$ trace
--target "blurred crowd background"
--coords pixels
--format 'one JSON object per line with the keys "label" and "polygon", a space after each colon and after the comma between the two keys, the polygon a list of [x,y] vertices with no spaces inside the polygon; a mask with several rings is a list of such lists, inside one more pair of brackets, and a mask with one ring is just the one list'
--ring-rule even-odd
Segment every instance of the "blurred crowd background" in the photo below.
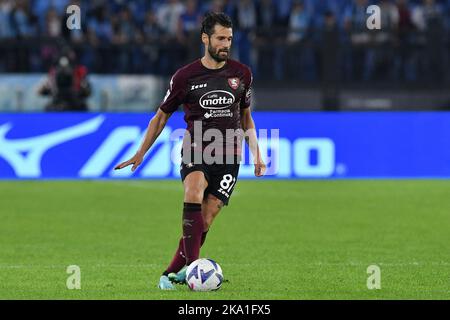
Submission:
{"label": "blurred crowd background", "polygon": [[[287,110],[450,110],[450,0],[93,0],[0,0],[0,110],[7,111],[70,110],[111,111],[148,111],[158,106],[166,91],[169,77],[180,67],[197,59],[203,54],[203,46],[200,40],[200,26],[204,14],[209,11],[224,12],[231,16],[234,26],[232,57],[250,66],[254,74],[253,108]],[[70,14],[65,11],[69,5],[78,5],[81,13],[81,30],[71,30],[66,26]],[[381,30],[367,29],[368,7],[373,4],[380,6]]]}
{"label": "blurred crowd background", "polygon": [[[199,35],[200,24],[203,14],[208,11],[224,11],[234,19],[233,57],[253,67],[255,79],[262,81],[274,81],[293,80],[305,83],[316,83],[322,81],[337,81],[346,83],[373,82],[400,84],[417,82],[428,85],[438,85],[450,82],[449,58],[450,54],[450,0],[239,0],[91,0],[0,0],[0,72],[46,72],[58,56],[62,47],[69,45],[73,48],[79,61],[92,73],[105,74],[152,74],[166,76],[171,74],[179,67],[199,57],[202,51]],[[66,27],[66,7],[71,4],[80,5],[82,17],[82,29],[69,31]],[[367,15],[366,8],[371,4],[378,4],[381,8],[382,29],[376,32],[368,30],[366,26]]]}

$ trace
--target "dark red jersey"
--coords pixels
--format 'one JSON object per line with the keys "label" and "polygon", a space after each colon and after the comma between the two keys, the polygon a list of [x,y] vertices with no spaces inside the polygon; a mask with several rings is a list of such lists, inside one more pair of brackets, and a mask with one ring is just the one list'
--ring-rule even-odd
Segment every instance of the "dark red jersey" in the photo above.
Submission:
{"label": "dark red jersey", "polygon": [[[228,59],[223,67],[219,69],[209,69],[203,66],[200,59],[179,69],[173,76],[170,82],[170,86],[164,99],[159,108],[166,113],[171,113],[177,110],[179,106],[183,105],[188,131],[194,142],[194,123],[197,122],[197,129],[200,123],[203,134],[209,129],[219,130],[223,136],[223,145],[227,154],[231,152],[240,154],[242,139],[226,139],[227,129],[241,130],[240,115],[241,109],[250,107],[252,75],[249,67],[236,61]],[[202,150],[214,140],[206,141],[202,139]]]}

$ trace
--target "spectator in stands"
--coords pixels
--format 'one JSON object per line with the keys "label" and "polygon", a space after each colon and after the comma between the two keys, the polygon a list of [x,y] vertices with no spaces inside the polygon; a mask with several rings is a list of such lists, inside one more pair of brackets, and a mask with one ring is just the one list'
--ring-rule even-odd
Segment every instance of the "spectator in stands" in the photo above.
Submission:
{"label": "spectator in stands", "polygon": [[[157,1],[139,0],[134,0],[130,1],[126,1],[128,8],[130,9],[131,15],[134,21],[137,26],[141,26],[144,22],[146,15],[147,11],[151,10],[153,4],[157,3]],[[122,0],[118,0],[123,3],[124,1]]]}
{"label": "spectator in stands", "polygon": [[379,44],[383,44],[388,42],[392,40],[391,36],[397,31],[399,23],[399,12],[398,7],[389,0],[380,0],[379,5],[381,13],[381,23],[382,29],[377,32],[374,39],[375,43]]}
{"label": "spectator in stands", "polygon": [[289,29],[287,37],[287,43],[292,44],[298,43],[306,39],[307,33],[309,29],[311,20],[310,22],[311,17],[305,9],[303,1],[296,0],[293,5],[293,6],[289,20]]}
{"label": "spectator in stands", "polygon": [[25,0],[17,0],[11,14],[11,21],[13,29],[13,32],[17,40],[14,54],[15,58],[15,69],[19,72],[23,72],[31,70],[30,57],[36,55],[36,49],[27,45],[30,38],[38,34],[37,19],[30,9],[29,2]]}
{"label": "spectator in stands", "polygon": [[241,62],[254,68],[254,64],[251,58],[253,52],[253,48],[252,44],[257,24],[257,17],[256,8],[252,0],[242,0],[237,3],[233,16],[235,21],[234,38],[235,51],[238,51],[238,60]]}
{"label": "spectator in stands", "polygon": [[167,0],[167,2],[162,4],[159,8],[157,12],[158,22],[160,26],[164,33],[165,33],[171,37],[175,38],[177,34],[180,15],[184,12],[185,8],[182,2],[178,0]]}
{"label": "spectator in stands", "polygon": [[161,44],[160,65],[164,74],[172,74],[180,67],[183,62],[184,51],[182,46],[177,39],[177,34],[179,26],[179,19],[185,8],[183,4],[178,0],[166,0],[157,10],[156,14],[158,18],[158,23],[164,34],[164,38]]}
{"label": "spectator in stands", "polygon": [[177,36],[178,40],[185,49],[186,54],[184,64],[189,63],[195,60],[201,53],[201,46],[199,45],[197,40],[201,22],[202,17],[198,8],[197,0],[186,0],[186,9],[184,13],[180,16]]}
{"label": "spectator in stands", "polygon": [[0,40],[3,39],[8,39],[13,38],[15,34],[14,33],[12,24],[11,13],[13,9],[13,2],[10,0],[0,0]]}
{"label": "spectator in stands", "polygon": [[336,27],[339,27],[339,20],[342,14],[343,9],[345,9],[346,4],[349,0],[337,0],[339,1],[333,0],[305,0],[305,4],[307,4],[307,10],[309,14],[310,12],[313,27],[320,29],[324,28],[325,24],[325,20],[328,15],[332,14],[337,23]]}
{"label": "spectator in stands", "polygon": [[47,12],[46,17],[45,28],[43,31],[42,35],[46,37],[55,38],[60,37],[62,34],[62,21],[55,8],[51,7]]}
{"label": "spectator in stands", "polygon": [[37,23],[36,16],[34,16],[29,6],[29,2],[25,0],[16,0],[15,7],[12,13],[12,21],[15,35],[20,38],[28,38],[37,35]]}
{"label": "spectator in stands", "polygon": [[277,0],[276,2],[275,0],[276,10],[276,15],[277,25],[287,27],[289,23],[289,18],[291,13],[292,5],[293,0]]}
{"label": "spectator in stands", "polygon": [[[231,57],[252,65],[255,77],[281,80],[293,75],[282,71],[288,69],[310,82],[321,74],[308,52],[309,36],[317,37],[324,26],[325,12],[331,12],[339,30],[339,39],[345,39],[341,46],[346,69],[340,72],[347,77],[341,80],[354,82],[365,80],[384,81],[394,75],[393,80],[419,81],[426,78],[428,84],[445,77],[450,78],[449,62],[450,0],[300,0],[250,0],[20,0],[0,0],[0,71],[17,72],[41,72],[48,69],[62,43],[67,41],[73,46],[84,65],[98,73],[127,72],[135,73],[150,72],[166,75],[172,74],[177,67],[198,55],[199,46],[189,38],[198,33],[198,17],[207,11],[224,12],[233,17],[235,38]],[[82,29],[69,31],[65,26],[66,8],[70,3],[82,7]],[[367,14],[366,9],[371,4],[381,5],[382,31],[369,31],[366,27]],[[316,53],[321,50],[319,41],[314,48]],[[285,52],[294,48],[299,52]]]}
{"label": "spectator in stands", "polygon": [[254,63],[253,73],[255,77],[273,77],[275,74],[275,78],[280,80],[282,77],[282,70],[276,66],[282,65],[282,58],[283,52],[282,45],[284,42],[284,33],[276,23],[276,8],[274,4],[274,0],[262,0],[257,3],[256,9],[257,19],[257,26],[255,33],[254,46],[257,48],[256,53],[256,60]]}
{"label": "spectator in stands", "polygon": [[445,18],[446,24],[446,28],[447,32],[450,32],[450,0],[447,0],[445,6],[446,9],[445,10],[446,14],[444,20]]}
{"label": "spectator in stands", "polygon": [[116,63],[113,72],[122,73],[126,73],[127,71],[132,69],[132,63],[140,63],[132,58],[137,56],[134,55],[136,49],[133,42],[136,40],[136,35],[137,31],[132,18],[130,9],[128,7],[124,6],[118,13],[114,21],[113,26],[111,43],[115,46],[114,49],[116,59]]}
{"label": "spectator in stands", "polygon": [[286,70],[289,78],[300,79],[307,79],[311,80],[312,74],[310,73],[314,63],[313,58],[313,52],[310,45],[308,45],[307,40],[308,35],[311,24],[311,16],[305,9],[305,5],[303,0],[295,0],[293,6],[289,20],[289,27],[287,37],[287,63],[288,69]]}
{"label": "spectator in stands", "polygon": [[143,34],[144,39],[149,42],[151,42],[158,41],[162,35],[163,32],[158,23],[158,21],[157,17],[154,12],[155,11],[150,10],[146,12],[144,23],[141,28],[141,30]]}
{"label": "spectator in stands", "polygon": [[101,43],[110,43],[112,38],[112,28],[110,19],[107,8],[106,6],[98,6],[94,11],[91,17],[88,22],[88,30],[91,43],[95,46]]}
{"label": "spectator in stands", "polygon": [[339,32],[336,17],[332,11],[326,11],[324,15],[323,22],[319,33],[320,41],[320,49],[319,53],[320,59],[320,73],[322,97],[322,106],[324,110],[339,110],[339,80],[340,82],[339,65],[340,47]]}
{"label": "spectator in stands", "polygon": [[412,17],[412,21],[416,28],[421,31],[424,32],[428,30],[437,26],[442,26],[443,21],[443,11],[442,7],[435,2],[435,0],[423,0],[422,4],[418,6],[413,10]]}
{"label": "spectator in stands", "polygon": [[[0,43],[3,43],[12,41],[15,35],[13,29],[11,15],[13,8],[13,4],[11,0],[0,0]],[[1,50],[2,52],[2,57],[0,60],[0,72],[5,72],[13,70],[15,58],[14,49],[9,45],[7,44],[2,46]]]}
{"label": "spectator in stands", "polygon": [[61,111],[88,111],[86,100],[91,95],[91,87],[87,77],[87,70],[84,66],[76,64],[76,57],[74,52],[69,48],[64,48],[61,53],[54,67],[51,68],[49,72],[47,81],[43,84],[39,90],[39,94],[46,96],[51,96],[51,102],[47,105],[46,110],[54,112]]}
{"label": "spectator in stands", "polygon": [[70,4],[74,4],[73,1],[69,0],[33,0],[31,1],[32,5],[32,9],[36,16],[41,17],[42,17],[42,25],[44,22],[45,16],[46,12],[47,12],[52,8],[56,11],[58,15],[62,16],[66,13],[66,9]]}
{"label": "spectator in stands", "polygon": [[396,0],[396,5],[398,13],[398,19],[397,34],[402,37],[407,34],[409,34],[412,30],[411,11],[409,5],[409,1],[407,0]]}
{"label": "spectator in stands", "polygon": [[152,10],[148,10],[145,16],[144,24],[141,27],[138,38],[139,47],[142,55],[142,64],[141,68],[143,72],[152,73],[160,73],[161,71],[159,68],[160,42],[163,36],[163,33],[158,23],[156,14]]}
{"label": "spectator in stands", "polygon": [[350,73],[355,81],[370,80],[373,62],[373,51],[368,48],[371,41],[369,30],[367,29],[366,22],[368,17],[366,12],[368,5],[368,0],[354,0],[352,4],[346,9],[344,16],[344,29],[349,37],[351,48],[346,54],[350,68],[345,73]]}
{"label": "spectator in stands", "polygon": [[62,35],[62,19],[58,14],[55,8],[50,7],[45,15],[45,22],[42,29],[41,34],[42,37],[58,41],[52,41],[43,43],[41,47],[40,56],[40,62],[43,68],[48,69],[58,56],[59,52],[59,40]]}
{"label": "spectator in stands", "polygon": [[111,72],[110,67],[113,65],[108,47],[111,43],[113,32],[109,14],[106,6],[99,6],[94,9],[92,16],[88,22],[88,39],[91,47],[95,54],[94,68],[99,72]]}
{"label": "spectator in stands", "polygon": [[264,30],[264,34],[271,36],[272,27],[276,26],[276,14],[274,2],[273,0],[261,0],[256,4],[257,21],[258,29],[261,28]]}
{"label": "spectator in stands", "polygon": [[416,77],[416,71],[411,59],[412,57],[411,53],[413,42],[413,38],[412,34],[413,30],[413,26],[411,18],[411,12],[408,0],[396,0],[396,5],[398,13],[398,22],[396,32],[396,38],[397,42],[396,45],[397,53],[395,59],[395,72],[397,80],[406,80],[413,81]]}
{"label": "spectator in stands", "polygon": [[211,0],[203,6],[202,10],[204,13],[209,12],[214,12],[218,13],[219,12],[223,12],[230,16],[230,17],[233,16],[235,8],[235,4],[233,0]]}
{"label": "spectator in stands", "polygon": [[423,78],[428,82],[434,83],[442,81],[445,76],[443,66],[444,62],[445,42],[444,22],[443,24],[444,15],[442,7],[435,2],[435,0],[423,0],[422,4],[416,7],[412,14],[412,21],[416,28],[422,33],[422,37],[419,38],[419,43],[423,44],[423,51],[415,55],[416,63],[419,67],[419,71]]}
{"label": "spectator in stands", "polygon": [[354,0],[353,3],[348,6],[344,14],[344,28],[350,35],[351,40],[353,44],[364,44],[369,43],[369,34],[366,25],[367,16],[366,11],[368,4],[368,0]]}
{"label": "spectator in stands", "polygon": [[199,25],[200,27],[202,17],[199,10],[197,0],[186,0],[186,6],[185,10],[180,16],[178,26],[178,31],[177,35],[180,41],[184,43],[188,40],[185,38],[194,33],[198,35]]}
{"label": "spectator in stands", "polygon": [[371,67],[371,72],[373,79],[382,80],[393,80],[395,76],[395,67],[394,60],[395,50],[394,46],[395,34],[397,32],[399,20],[399,14],[397,6],[389,0],[380,0],[379,4],[381,15],[381,30],[373,30],[373,39],[372,39],[374,47],[373,52],[373,64]]}

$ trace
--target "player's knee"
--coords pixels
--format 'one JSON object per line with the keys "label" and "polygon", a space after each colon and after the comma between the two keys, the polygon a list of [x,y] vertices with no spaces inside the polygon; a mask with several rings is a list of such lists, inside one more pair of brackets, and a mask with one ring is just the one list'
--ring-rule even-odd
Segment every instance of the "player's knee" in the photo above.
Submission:
{"label": "player's knee", "polygon": [[203,200],[203,195],[204,191],[202,188],[198,187],[186,187],[185,190],[185,202],[196,203],[201,203]]}

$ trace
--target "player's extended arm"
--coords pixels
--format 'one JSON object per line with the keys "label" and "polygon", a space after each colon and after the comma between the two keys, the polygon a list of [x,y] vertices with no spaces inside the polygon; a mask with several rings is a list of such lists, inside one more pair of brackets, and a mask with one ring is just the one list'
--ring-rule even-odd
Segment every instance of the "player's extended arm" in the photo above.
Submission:
{"label": "player's extended arm", "polygon": [[241,125],[245,133],[245,139],[248,145],[253,156],[255,167],[255,176],[260,177],[264,175],[266,170],[266,166],[261,156],[260,150],[257,139],[256,133],[256,129],[254,121],[251,114],[250,108],[246,108],[241,110]]}
{"label": "player's extended arm", "polygon": [[121,169],[126,167],[130,165],[133,165],[131,169],[134,172],[138,166],[142,163],[144,156],[156,140],[164,128],[167,122],[171,115],[164,112],[160,108],[154,116],[150,121],[144,138],[142,142],[140,147],[134,156],[130,159],[121,163],[115,167],[115,170]]}

